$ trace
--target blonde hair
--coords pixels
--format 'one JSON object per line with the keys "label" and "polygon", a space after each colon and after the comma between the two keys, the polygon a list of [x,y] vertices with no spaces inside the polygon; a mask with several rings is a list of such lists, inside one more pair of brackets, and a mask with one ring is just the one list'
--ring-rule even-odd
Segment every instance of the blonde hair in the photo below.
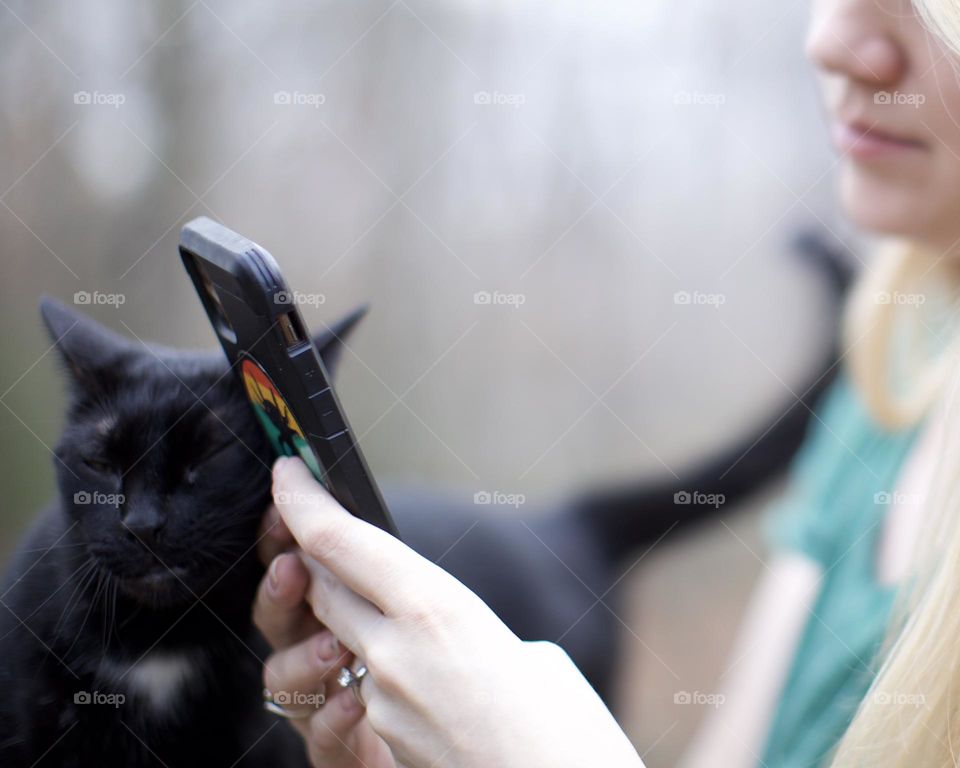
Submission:
{"label": "blonde hair", "polygon": [[905,428],[916,424],[937,398],[954,365],[953,346],[960,352],[960,342],[950,344],[940,336],[942,321],[939,315],[945,299],[949,304],[951,291],[943,285],[952,282],[946,262],[915,246],[893,243],[885,246],[859,279],[845,309],[844,334],[848,370],[854,383],[876,421],[890,430]]}
{"label": "blonde hair", "polygon": [[955,0],[914,0],[914,5],[929,29],[937,35],[955,52],[960,52],[960,4]]}
{"label": "blonde hair", "polygon": [[[912,575],[898,597],[881,657],[886,659],[838,747],[832,765],[836,768],[897,768],[955,765],[960,751],[960,676],[954,686],[953,671],[960,672],[960,482],[960,430],[946,430],[937,451],[938,465],[927,501],[929,516],[914,555]],[[937,316],[935,296],[947,300],[960,293],[960,286],[949,263],[914,246],[894,245],[886,248],[852,294],[845,318],[845,334],[850,346],[848,370],[874,419],[891,429],[911,426],[938,406],[944,408],[935,415],[960,426],[960,402],[956,397],[960,333],[942,329],[947,322]],[[939,340],[940,353],[927,357],[915,354],[924,335]]]}

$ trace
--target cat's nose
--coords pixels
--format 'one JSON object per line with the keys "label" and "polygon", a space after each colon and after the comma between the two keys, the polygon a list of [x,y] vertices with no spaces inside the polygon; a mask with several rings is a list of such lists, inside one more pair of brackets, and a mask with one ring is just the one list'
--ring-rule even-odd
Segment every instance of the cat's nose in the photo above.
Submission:
{"label": "cat's nose", "polygon": [[158,536],[164,525],[165,519],[160,510],[152,504],[140,504],[132,506],[126,510],[121,523],[128,533],[149,548],[156,543]]}

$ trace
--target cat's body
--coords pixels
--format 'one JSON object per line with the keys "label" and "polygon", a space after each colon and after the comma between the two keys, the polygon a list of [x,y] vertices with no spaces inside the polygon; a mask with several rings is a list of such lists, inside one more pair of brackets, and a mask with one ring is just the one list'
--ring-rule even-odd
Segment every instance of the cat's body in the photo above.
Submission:
{"label": "cat's body", "polygon": [[[670,475],[580,493],[548,507],[491,510],[472,504],[468,494],[444,494],[409,488],[385,489],[386,498],[405,540],[426,557],[433,559],[479,595],[517,635],[526,640],[548,640],[561,644],[601,696],[611,702],[616,694],[616,669],[621,656],[619,640],[635,629],[625,627],[619,585],[648,550],[706,520],[731,513],[746,498],[784,470],[801,442],[815,402],[831,382],[834,357],[832,353],[810,382],[799,390],[804,398],[773,410],[757,430],[680,472],[680,480]],[[678,504],[674,495],[685,491],[704,501]],[[714,505],[708,500],[723,497],[722,505]]]}
{"label": "cat's body", "polygon": [[[304,749],[286,724],[262,710],[261,666],[270,651],[251,623],[251,603],[263,571],[255,547],[262,516],[269,502],[271,451],[238,382],[221,354],[190,353],[136,344],[107,330],[58,303],[46,299],[42,313],[70,373],[70,403],[66,429],[54,452],[60,499],[41,516],[19,548],[0,595],[0,765],[27,768],[43,756],[43,765],[79,766],[305,766]],[[333,364],[339,338],[359,317],[355,314],[315,341],[328,363]]]}
{"label": "cat's body", "polygon": [[116,588],[89,575],[87,589],[82,588],[85,558],[69,545],[69,525],[60,509],[49,509],[26,538],[11,572],[21,574],[17,583],[3,586],[10,612],[2,624],[5,637],[0,642],[0,690],[5,698],[0,725],[0,765],[29,767],[43,756],[40,766],[216,766],[305,765],[302,748],[292,731],[262,710],[260,694],[260,662],[269,651],[249,624],[249,605],[237,596],[251,596],[261,571],[245,559],[232,575],[193,603],[168,610],[141,610],[114,592]]}
{"label": "cat's body", "polygon": [[[0,764],[3,768],[125,766],[288,768],[307,765],[303,747],[288,724],[264,712],[261,702],[261,664],[270,651],[251,623],[251,604],[263,570],[255,555],[256,534],[269,499],[270,450],[239,385],[222,356],[146,347],[116,335],[57,302],[45,301],[42,314],[69,369],[71,398],[66,430],[55,451],[60,499],[38,519],[19,547],[0,590]],[[404,540],[475,590],[521,638],[559,641],[601,694],[610,694],[618,628],[612,610],[618,562],[628,552],[652,542],[677,523],[692,523],[716,510],[672,503],[676,490],[725,493],[731,503],[782,468],[802,438],[807,407],[796,406],[788,416],[693,469],[682,480],[635,484],[612,493],[584,495],[543,514],[488,515],[486,509],[428,494],[386,493]],[[340,339],[360,317],[356,312],[314,340],[329,368],[335,363]],[[806,401],[822,389],[828,377],[819,376]]]}

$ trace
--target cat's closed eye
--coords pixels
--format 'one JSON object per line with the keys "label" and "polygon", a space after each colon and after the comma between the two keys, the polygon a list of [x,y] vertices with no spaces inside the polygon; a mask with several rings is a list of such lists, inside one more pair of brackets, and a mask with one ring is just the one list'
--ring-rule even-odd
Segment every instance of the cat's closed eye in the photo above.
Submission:
{"label": "cat's closed eye", "polygon": [[202,464],[212,459],[222,453],[222,452],[236,444],[236,440],[229,439],[224,441],[216,443],[203,453],[195,463],[196,464]]}
{"label": "cat's closed eye", "polygon": [[83,457],[82,462],[86,467],[99,474],[112,474],[116,472],[116,468],[109,462],[99,457]]}
{"label": "cat's closed eye", "polygon": [[193,484],[198,477],[200,467],[221,454],[227,449],[235,445],[236,440],[226,440],[213,445],[187,467],[184,475],[186,482]]}

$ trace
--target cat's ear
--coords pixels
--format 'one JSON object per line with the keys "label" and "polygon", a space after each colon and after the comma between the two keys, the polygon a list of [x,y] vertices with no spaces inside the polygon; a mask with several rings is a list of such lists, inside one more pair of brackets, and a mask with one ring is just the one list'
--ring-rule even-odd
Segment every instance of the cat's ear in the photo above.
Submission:
{"label": "cat's ear", "polygon": [[40,312],[51,338],[72,376],[74,383],[90,391],[100,388],[111,375],[120,358],[134,350],[133,342],[109,329],[87,316],[51,297],[44,295],[40,301]]}
{"label": "cat's ear", "polygon": [[332,375],[337,365],[344,347],[344,340],[354,327],[366,314],[369,308],[367,305],[361,305],[343,317],[313,335],[312,340],[322,359],[326,368]]}

